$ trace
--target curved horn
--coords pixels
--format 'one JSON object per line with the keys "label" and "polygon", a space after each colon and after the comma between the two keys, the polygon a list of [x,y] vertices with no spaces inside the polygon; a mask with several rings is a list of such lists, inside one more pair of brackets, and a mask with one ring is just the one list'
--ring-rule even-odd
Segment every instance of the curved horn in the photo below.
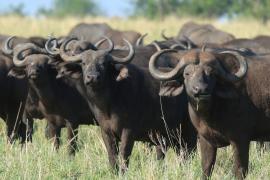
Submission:
{"label": "curved horn", "polygon": [[160,52],[161,48],[157,43],[158,42],[154,41],[150,44],[154,45],[154,46],[158,52],[159,50]]}
{"label": "curved horn", "polygon": [[60,50],[60,55],[63,60],[66,61],[76,62],[81,60],[81,53],[73,56],[69,56],[66,52],[66,48],[69,43],[74,40],[78,41],[78,38],[74,37],[69,37],[71,38],[67,38],[65,42],[61,45]]}
{"label": "curved horn", "polygon": [[110,56],[112,57],[114,62],[117,63],[124,64],[128,64],[132,59],[134,55],[135,51],[132,45],[128,40],[124,39],[124,40],[128,46],[129,50],[129,53],[126,57],[122,58],[116,57],[112,55]]}
{"label": "curved horn", "polygon": [[23,57],[22,53],[25,51],[29,51],[30,49],[31,54],[39,53],[42,54],[47,54],[46,50],[38,47],[34,44],[30,43],[24,43],[26,44],[21,44],[16,46],[14,50],[13,62],[15,65],[16,66],[21,67],[25,66],[27,62],[25,57]]}
{"label": "curved horn", "polygon": [[233,74],[227,73],[220,65],[219,70],[219,75],[226,80],[232,82],[236,82],[240,80],[246,75],[248,67],[247,63],[244,57],[239,54],[238,52],[234,51],[228,51],[230,50],[226,51],[220,52],[220,54],[229,54],[235,56],[235,57],[239,63],[239,67],[240,66],[237,72]]}
{"label": "curved horn", "polygon": [[162,37],[166,40],[167,40],[171,39],[165,35],[165,30],[164,28],[161,32]]}
{"label": "curved horn", "polygon": [[57,38],[57,43],[59,46],[63,44],[65,42],[66,38],[67,37],[62,37],[64,36]]}
{"label": "curved horn", "polygon": [[142,35],[137,39],[136,44],[136,46],[138,46],[142,45],[143,41],[143,39],[149,34],[147,33],[146,33]]}
{"label": "curved horn", "polygon": [[2,47],[2,50],[5,54],[10,55],[13,53],[13,50],[11,46],[11,43],[15,37],[16,36],[12,36],[8,38],[7,38],[4,43],[4,47]]}
{"label": "curved horn", "polygon": [[189,38],[185,35],[184,34],[184,39],[187,43],[187,48],[189,51],[192,47],[194,43],[189,39],[191,38]]}
{"label": "curved horn", "polygon": [[95,47],[97,48],[103,43],[107,40],[109,44],[109,48],[104,50],[104,51],[109,52],[111,52],[113,50],[114,46],[114,44],[111,39],[106,36],[103,36],[103,39],[102,39],[95,43]]}
{"label": "curved horn", "polygon": [[186,60],[182,58],[178,63],[175,68],[174,68],[169,72],[164,72],[160,71],[157,67],[157,61],[158,59],[162,54],[172,52],[177,53],[177,50],[173,49],[165,49],[160,51],[159,51],[153,54],[150,59],[149,64],[149,70],[152,76],[157,79],[162,80],[168,80],[176,78],[176,77],[181,75],[183,72],[184,67],[188,64],[189,64]]}
{"label": "curved horn", "polygon": [[60,52],[58,48],[57,50],[57,43],[58,45],[57,39],[53,37],[48,37],[50,38],[46,41],[45,46],[45,48],[48,53],[52,55],[58,55]]}
{"label": "curved horn", "polygon": [[103,38],[102,39],[96,42],[94,46],[97,48],[107,39]]}
{"label": "curved horn", "polygon": [[206,43],[205,45],[204,43],[201,49],[202,52],[206,52],[205,51],[207,47]]}
{"label": "curved horn", "polygon": [[189,48],[182,43],[180,42],[177,43],[170,46],[170,49],[177,49],[175,48],[179,47],[185,50]]}

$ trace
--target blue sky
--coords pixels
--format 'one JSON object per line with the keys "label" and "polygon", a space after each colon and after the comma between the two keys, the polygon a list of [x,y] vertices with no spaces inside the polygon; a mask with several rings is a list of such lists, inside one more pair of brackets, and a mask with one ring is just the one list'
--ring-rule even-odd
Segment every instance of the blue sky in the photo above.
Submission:
{"label": "blue sky", "polygon": [[[102,11],[106,13],[107,16],[119,16],[123,17],[129,14],[132,10],[131,3],[130,5],[130,0],[94,0],[99,6],[102,10]],[[7,11],[11,5],[17,5],[21,3],[25,4],[24,5],[24,12],[29,15],[34,16],[36,12],[40,7],[47,8],[51,7],[53,2],[53,0],[0,0],[0,12]]]}

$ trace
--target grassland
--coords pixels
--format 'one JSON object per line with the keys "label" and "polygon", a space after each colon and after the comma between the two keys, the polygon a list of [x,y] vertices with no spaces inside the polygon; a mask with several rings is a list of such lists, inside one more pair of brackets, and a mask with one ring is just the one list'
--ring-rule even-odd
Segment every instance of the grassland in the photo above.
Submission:
{"label": "grassland", "polygon": [[[17,143],[12,145],[6,144],[5,129],[5,125],[1,121],[0,128],[0,179],[95,179],[148,179],[199,179],[201,174],[200,159],[199,153],[195,153],[191,158],[185,161],[181,157],[177,157],[173,150],[169,151],[164,161],[157,161],[154,153],[145,145],[141,143],[136,143],[131,157],[129,172],[123,175],[113,173],[110,169],[108,163],[106,150],[97,127],[84,126],[80,127],[79,138],[79,151],[75,157],[69,157],[67,153],[67,146],[65,129],[62,133],[62,145],[59,152],[55,152],[51,144],[44,136],[44,129],[45,125],[44,121],[35,121],[35,133],[33,139],[33,143],[26,144],[23,148]],[[0,34],[9,34],[21,36],[46,36],[52,33],[57,36],[64,35],[76,24],[80,22],[108,22],[112,27],[123,30],[132,29],[150,35],[146,38],[146,42],[150,42],[155,39],[161,39],[160,34],[161,30],[166,29],[167,36],[175,35],[183,23],[192,19],[188,18],[180,19],[170,17],[162,21],[151,21],[144,19],[125,20],[121,19],[88,18],[78,19],[74,18],[62,19],[39,19],[12,17],[0,17]],[[194,20],[201,23],[210,23],[221,29],[236,35],[236,37],[253,37],[259,34],[266,34],[270,35],[270,26],[264,26],[253,20],[243,19],[221,24],[215,20],[193,19]],[[266,151],[258,150],[255,143],[251,143],[249,171],[248,179],[270,179],[270,152]],[[227,148],[219,149],[216,163],[212,179],[234,179],[232,173],[233,163],[231,146]]]}

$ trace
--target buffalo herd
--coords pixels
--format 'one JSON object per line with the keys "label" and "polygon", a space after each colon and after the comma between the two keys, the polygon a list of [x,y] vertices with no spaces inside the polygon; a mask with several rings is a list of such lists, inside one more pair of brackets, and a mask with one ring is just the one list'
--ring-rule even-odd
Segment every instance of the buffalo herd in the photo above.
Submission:
{"label": "buffalo herd", "polygon": [[248,173],[249,153],[249,147],[250,141],[270,141],[270,92],[269,88],[270,80],[267,75],[270,70],[270,36],[261,35],[251,39],[237,39],[231,34],[222,31],[209,24],[199,24],[192,22],[186,22],[175,37],[168,37],[162,31],[163,40],[144,45],[143,38],[148,34],[143,34],[133,31],[119,31],[104,23],[78,24],[66,36],[45,38],[41,37],[31,37],[27,38],[4,35],[0,35],[0,82],[2,86],[0,96],[0,116],[6,122],[7,142],[11,143],[18,138],[22,144],[28,141],[32,142],[33,126],[33,121],[37,119],[45,119],[47,123],[45,134],[48,139],[52,139],[55,149],[59,149],[59,140],[62,128],[67,127],[68,149],[70,154],[74,155],[77,149],[78,127],[82,125],[90,125],[99,126],[108,155],[109,162],[112,168],[125,172],[128,168],[128,163],[135,141],[145,142],[156,149],[157,159],[163,159],[168,148],[173,148],[177,154],[183,153],[185,158],[189,158],[191,153],[197,152],[197,139],[201,153],[202,171],[202,176],[204,180],[210,177],[216,160],[217,148],[233,145],[234,172],[237,179],[244,179]]}

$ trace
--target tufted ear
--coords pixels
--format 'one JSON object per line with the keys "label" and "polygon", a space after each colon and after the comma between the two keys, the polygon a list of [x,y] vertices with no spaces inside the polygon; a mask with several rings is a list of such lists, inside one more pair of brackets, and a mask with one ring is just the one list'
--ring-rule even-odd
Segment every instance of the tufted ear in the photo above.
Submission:
{"label": "tufted ear", "polygon": [[217,55],[218,59],[218,60],[220,64],[223,68],[224,70],[225,68],[226,72],[230,73],[234,73],[238,71],[239,67],[239,63],[237,61],[235,57],[229,54],[219,54]]}
{"label": "tufted ear", "polygon": [[12,68],[11,68],[7,75],[9,77],[13,77],[18,79],[22,79],[26,77],[26,75],[24,69],[14,67]]}
{"label": "tufted ear", "polygon": [[119,73],[116,78],[117,83],[118,82],[128,78],[129,76],[129,72],[128,68],[124,65],[120,64],[115,64],[115,68],[118,72],[119,70]]}
{"label": "tufted ear", "polygon": [[58,66],[58,73],[56,77],[57,78],[61,78],[65,76],[68,76],[74,79],[79,79],[82,75],[82,70],[80,64],[76,63],[72,63],[74,62],[70,63],[65,63],[61,64],[61,62]]}
{"label": "tufted ear", "polygon": [[167,96],[171,97],[172,96],[176,96],[180,95],[183,91],[184,90],[184,86],[183,83],[180,82],[176,80],[174,80],[170,81],[162,82],[161,85],[159,93],[160,96]]}
{"label": "tufted ear", "polygon": [[62,61],[55,60],[57,59],[50,58],[48,61],[48,64],[56,66],[57,65]]}

